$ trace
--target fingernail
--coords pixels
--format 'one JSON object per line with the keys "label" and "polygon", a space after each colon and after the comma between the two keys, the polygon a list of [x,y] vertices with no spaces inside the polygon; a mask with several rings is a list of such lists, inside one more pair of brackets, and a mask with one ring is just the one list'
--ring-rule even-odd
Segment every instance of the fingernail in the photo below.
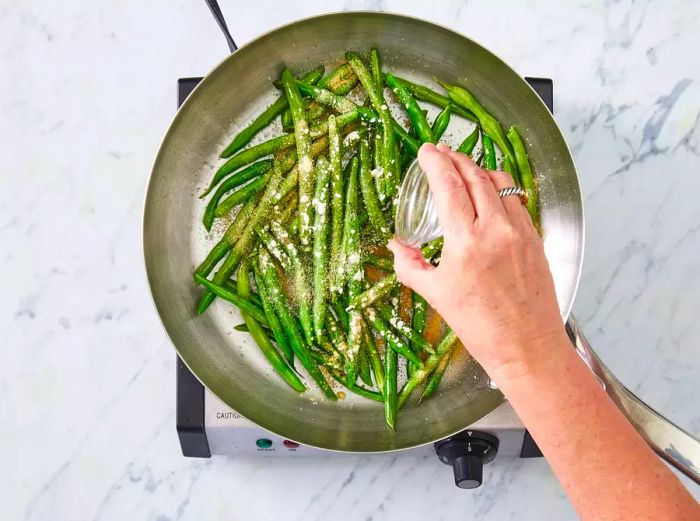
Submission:
{"label": "fingernail", "polygon": [[420,147],[419,152],[430,153],[437,151],[437,149],[434,144],[430,143],[425,143]]}

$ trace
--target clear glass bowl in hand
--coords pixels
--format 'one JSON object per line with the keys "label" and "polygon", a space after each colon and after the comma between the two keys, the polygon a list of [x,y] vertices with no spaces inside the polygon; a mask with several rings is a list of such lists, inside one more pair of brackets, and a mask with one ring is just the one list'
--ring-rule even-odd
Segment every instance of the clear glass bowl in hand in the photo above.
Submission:
{"label": "clear glass bowl in hand", "polygon": [[420,166],[417,159],[408,168],[406,175],[400,188],[396,205],[395,228],[396,238],[404,245],[418,247],[443,235],[429,185],[427,176]]}

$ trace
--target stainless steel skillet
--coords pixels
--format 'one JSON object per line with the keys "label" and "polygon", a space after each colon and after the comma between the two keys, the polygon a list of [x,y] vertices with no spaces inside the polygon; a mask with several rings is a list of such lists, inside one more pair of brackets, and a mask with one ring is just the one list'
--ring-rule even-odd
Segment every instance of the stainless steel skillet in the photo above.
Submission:
{"label": "stainless steel skillet", "polygon": [[[379,405],[352,397],[331,404],[312,391],[298,395],[274,377],[247,335],[231,329],[240,320],[230,306],[218,301],[204,316],[195,316],[195,305],[199,292],[192,282],[192,267],[203,258],[218,234],[204,235],[200,222],[202,207],[195,194],[208,182],[217,163],[217,155],[237,125],[244,124],[277,95],[270,81],[277,78],[284,64],[297,71],[323,63],[330,66],[349,49],[366,52],[371,45],[381,49],[385,67],[425,84],[434,85],[432,76],[466,85],[505,126],[515,124],[523,131],[540,187],[543,227],[547,254],[554,276],[562,318],[568,318],[579,278],[583,252],[583,209],[576,172],[567,145],[547,109],[524,80],[492,53],[462,35],[418,19],[379,13],[340,13],[302,20],[262,35],[223,61],[198,86],[174,118],[156,157],[147,193],[144,217],[144,249],[148,278],[159,315],[180,356],[199,379],[225,403],[260,426],[291,439],[322,448],[346,451],[389,451],[429,443],[460,430],[494,410],[504,398],[488,385],[488,379],[478,365],[464,356],[452,366],[440,393],[420,406],[410,402],[401,412],[397,432],[386,429]],[[463,134],[456,127],[455,138]]]}

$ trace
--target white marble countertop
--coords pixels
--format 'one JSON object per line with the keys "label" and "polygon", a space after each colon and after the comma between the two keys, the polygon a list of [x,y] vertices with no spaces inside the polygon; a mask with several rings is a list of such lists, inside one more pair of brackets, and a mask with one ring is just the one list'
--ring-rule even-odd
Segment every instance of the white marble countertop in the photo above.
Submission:
{"label": "white marble countertop", "polygon": [[[499,460],[486,468],[486,485],[470,493],[451,485],[450,471],[436,460],[402,456],[319,458],[303,462],[182,458],[174,426],[174,353],[154,313],[145,281],[140,242],[142,196],[154,153],[175,109],[175,79],[204,74],[227,54],[224,41],[202,1],[56,2],[11,3],[0,7],[0,67],[4,78],[0,91],[0,268],[4,280],[0,308],[0,367],[0,503],[6,520],[331,519],[575,519],[572,509],[544,460]],[[694,433],[699,434],[700,324],[695,320],[700,304],[700,205],[696,186],[700,178],[700,7],[699,3],[561,2],[535,1],[500,3],[486,1],[286,2],[259,0],[253,3],[223,2],[229,25],[239,45],[291,19],[339,9],[380,9],[416,15],[459,30],[495,51],[524,75],[554,78],[556,117],[574,153],[585,197],[587,230],[585,268],[574,310],[593,344],[621,379],[651,404]]]}

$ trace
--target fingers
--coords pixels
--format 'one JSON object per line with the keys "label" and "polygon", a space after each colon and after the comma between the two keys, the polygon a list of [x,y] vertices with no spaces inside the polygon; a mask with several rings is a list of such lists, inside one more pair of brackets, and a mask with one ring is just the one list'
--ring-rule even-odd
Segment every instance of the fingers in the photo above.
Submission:
{"label": "fingers", "polygon": [[440,150],[444,152],[453,162],[464,181],[469,193],[473,207],[477,217],[481,220],[487,220],[494,214],[505,216],[505,210],[499,199],[493,184],[488,174],[474,163],[469,157],[464,154],[453,151],[444,145],[440,145]]}
{"label": "fingers", "polygon": [[[525,210],[523,204],[518,196],[508,196],[500,198],[501,202],[509,216],[514,219],[521,219],[524,215]],[[486,170],[496,190],[497,191],[506,188],[513,187],[515,184],[511,175],[505,172]]]}
{"label": "fingers", "polygon": [[448,155],[439,152],[433,144],[426,143],[419,149],[418,158],[421,167],[426,173],[432,195],[437,211],[439,220],[444,234],[447,240],[451,236],[458,235],[473,223],[475,218],[475,212],[464,182]]}
{"label": "fingers", "polygon": [[419,249],[405,246],[393,239],[388,242],[388,248],[394,253],[394,267],[397,277],[401,283],[416,291],[425,297],[430,291],[432,277],[435,267],[428,263]]}

